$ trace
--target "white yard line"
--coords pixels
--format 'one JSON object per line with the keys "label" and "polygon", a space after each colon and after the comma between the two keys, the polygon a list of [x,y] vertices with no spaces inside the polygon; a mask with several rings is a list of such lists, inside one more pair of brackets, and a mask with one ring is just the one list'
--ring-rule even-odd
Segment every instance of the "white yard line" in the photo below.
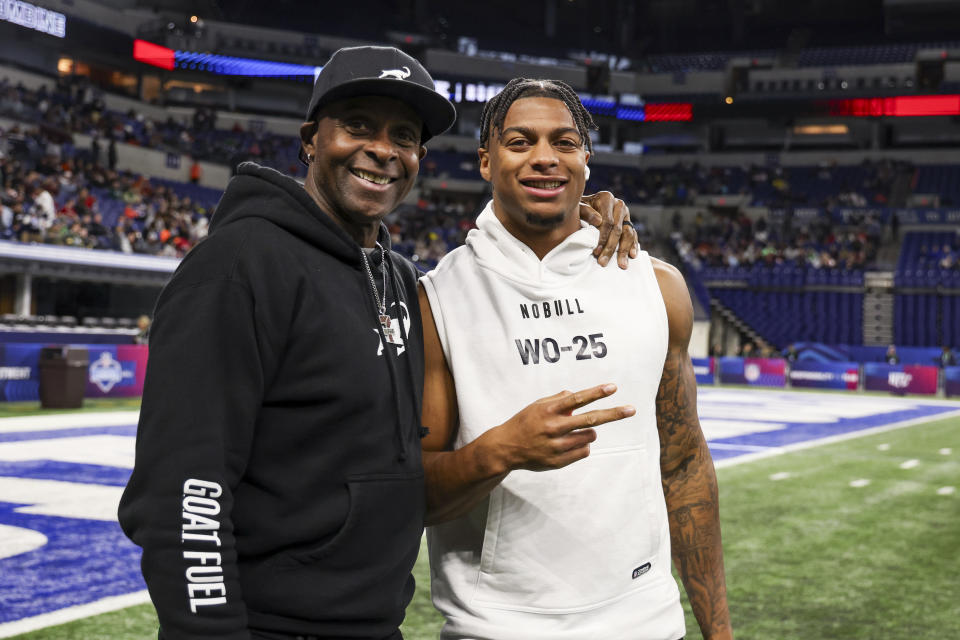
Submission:
{"label": "white yard line", "polygon": [[105,598],[91,603],[70,607],[28,618],[0,624],[0,638],[6,638],[48,627],[61,624],[112,611],[150,602],[149,594],[145,589],[137,592]]}

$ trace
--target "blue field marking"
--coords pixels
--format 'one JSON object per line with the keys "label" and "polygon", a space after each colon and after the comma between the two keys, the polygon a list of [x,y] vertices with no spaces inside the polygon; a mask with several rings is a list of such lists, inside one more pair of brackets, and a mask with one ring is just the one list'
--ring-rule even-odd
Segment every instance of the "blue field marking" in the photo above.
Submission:
{"label": "blue field marking", "polygon": [[118,523],[17,513],[14,509],[20,505],[0,503],[0,523],[40,532],[47,537],[47,543],[40,548],[0,560],[0,623],[24,619],[72,606],[89,603],[106,597],[131,593],[145,588],[139,569],[140,550],[125,537]]}
{"label": "blue field marking", "polygon": [[39,431],[18,431],[6,433],[0,433],[0,443],[31,440],[53,439],[67,437],[73,437],[106,434],[136,436],[136,424],[128,425],[93,427],[78,427]]}
{"label": "blue field marking", "polygon": [[0,482],[6,477],[25,478],[47,480],[65,480],[70,482],[86,484],[95,484],[124,487],[128,481],[131,473],[129,469],[93,464],[81,464],[58,461],[38,460],[12,462],[0,460]]}
{"label": "blue field marking", "polygon": [[699,388],[698,410],[705,435],[715,461],[726,461],[759,452],[790,448],[818,441],[913,421],[922,421],[957,413],[960,409],[960,402],[931,401],[913,397],[890,398],[839,393],[760,392],[751,390],[715,388]]}
{"label": "blue field marking", "polygon": [[[126,449],[132,461],[137,419],[131,417],[130,424],[111,426],[71,426],[72,415],[63,415],[63,427],[31,426],[20,419],[5,426],[16,425],[16,431],[0,432],[0,638],[5,636],[1,625],[25,620],[79,605],[88,605],[112,596],[122,596],[144,590],[145,586],[139,569],[140,549],[126,538],[116,520],[116,502],[131,473],[130,468],[100,464],[94,459],[111,453],[96,451],[96,445],[72,451],[74,442],[101,443],[105,436],[115,448]],[[90,517],[75,517],[72,492],[76,492],[77,499],[94,496],[98,503],[89,505]],[[4,557],[4,549],[28,547],[26,551]],[[58,458],[88,455],[94,458],[87,462]],[[58,505],[56,500],[65,498],[69,504]],[[47,512],[25,512],[39,509]]]}

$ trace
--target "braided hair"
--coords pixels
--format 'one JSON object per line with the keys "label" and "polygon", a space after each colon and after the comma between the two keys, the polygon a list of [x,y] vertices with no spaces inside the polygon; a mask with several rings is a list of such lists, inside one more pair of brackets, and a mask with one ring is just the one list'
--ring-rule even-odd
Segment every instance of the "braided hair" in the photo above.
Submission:
{"label": "braided hair", "polygon": [[537,80],[525,78],[514,78],[508,82],[500,92],[486,102],[481,113],[480,128],[480,146],[484,148],[488,146],[490,135],[493,130],[502,131],[507,113],[511,105],[518,99],[529,97],[545,97],[558,99],[566,105],[588,152],[592,152],[592,144],[588,131],[598,129],[590,114],[583,105],[575,91],[567,84],[558,80]]}

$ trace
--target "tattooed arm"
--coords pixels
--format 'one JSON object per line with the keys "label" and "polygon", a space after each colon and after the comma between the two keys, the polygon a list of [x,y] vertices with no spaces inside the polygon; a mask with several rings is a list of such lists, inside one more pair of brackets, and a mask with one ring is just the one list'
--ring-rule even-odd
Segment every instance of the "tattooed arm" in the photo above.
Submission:
{"label": "tattooed arm", "polygon": [[654,259],[654,268],[667,310],[669,330],[669,346],[656,401],[657,422],[661,446],[661,473],[669,520],[673,561],[680,575],[703,636],[707,640],[732,639],[732,632],[727,603],[720,528],[717,483],[712,460],[700,427],[696,406],[696,381],[688,351],[692,331],[693,311],[686,285],[680,272],[668,264]]}

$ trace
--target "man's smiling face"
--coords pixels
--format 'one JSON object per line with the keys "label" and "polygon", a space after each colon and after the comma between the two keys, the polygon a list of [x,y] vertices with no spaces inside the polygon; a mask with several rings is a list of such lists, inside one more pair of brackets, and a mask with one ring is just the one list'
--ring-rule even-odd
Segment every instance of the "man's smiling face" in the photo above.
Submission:
{"label": "man's smiling face", "polygon": [[491,131],[487,149],[479,149],[481,175],[493,185],[495,212],[508,230],[520,239],[556,230],[567,235],[579,228],[579,204],[585,184],[585,168],[589,155],[571,114],[562,100],[549,97],[524,97],[516,100],[507,111],[502,131]]}
{"label": "man's smiling face", "polygon": [[320,200],[320,206],[342,224],[351,227],[375,224],[397,207],[413,186],[418,173],[420,160],[427,150],[420,145],[422,122],[414,111],[404,103],[392,98],[371,96],[346,99],[331,104],[318,111],[316,130],[304,149],[314,157],[307,180],[312,181]]}

